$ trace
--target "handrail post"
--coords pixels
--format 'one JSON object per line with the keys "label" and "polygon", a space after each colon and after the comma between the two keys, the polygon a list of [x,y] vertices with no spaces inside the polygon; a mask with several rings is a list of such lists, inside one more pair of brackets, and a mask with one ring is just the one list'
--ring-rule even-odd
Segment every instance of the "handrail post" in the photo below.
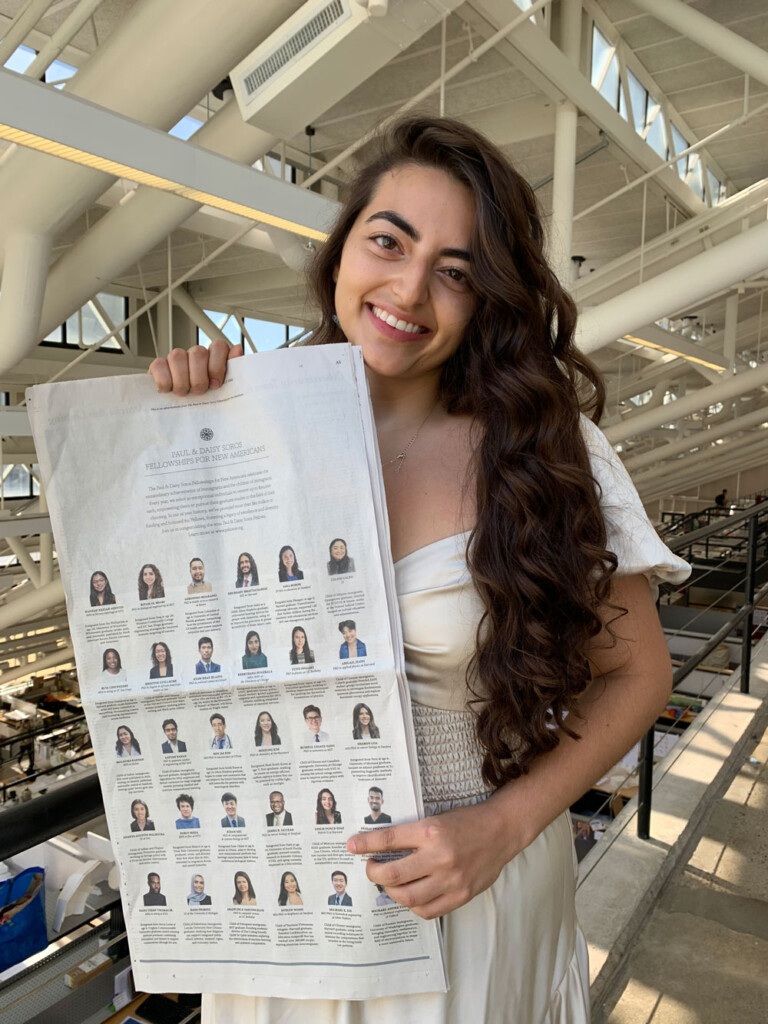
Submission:
{"label": "handrail post", "polygon": [[751,606],[754,602],[755,574],[757,539],[757,522],[758,514],[756,513],[749,521],[748,544],[744,591],[745,603],[751,607],[744,621],[742,644],[740,687],[740,692],[749,694],[749,680],[751,665],[752,636],[754,617],[754,611]]}
{"label": "handrail post", "polygon": [[652,799],[653,765],[653,755],[655,743],[655,726],[652,725],[641,741],[640,748],[640,758],[638,766],[639,782],[637,822],[637,830],[638,838],[645,840],[650,839],[650,819]]}

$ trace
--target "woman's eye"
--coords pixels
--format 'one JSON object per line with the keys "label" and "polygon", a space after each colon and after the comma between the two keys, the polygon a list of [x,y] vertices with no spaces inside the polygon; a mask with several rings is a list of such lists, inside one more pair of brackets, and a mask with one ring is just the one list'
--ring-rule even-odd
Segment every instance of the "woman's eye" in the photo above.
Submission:
{"label": "woman's eye", "polygon": [[391,236],[387,234],[380,234],[372,236],[372,240],[381,248],[387,251],[392,251],[397,248],[397,241]]}
{"label": "woman's eye", "polygon": [[451,267],[444,268],[443,273],[452,281],[458,284],[464,284],[468,283],[467,275],[464,272],[457,268]]}

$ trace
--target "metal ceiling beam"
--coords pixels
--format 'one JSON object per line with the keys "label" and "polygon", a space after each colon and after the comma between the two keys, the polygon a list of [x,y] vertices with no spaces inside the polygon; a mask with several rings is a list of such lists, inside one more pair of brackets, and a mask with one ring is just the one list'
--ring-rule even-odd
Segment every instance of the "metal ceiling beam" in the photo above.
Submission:
{"label": "metal ceiling beam", "polygon": [[703,429],[695,434],[673,441],[637,455],[630,455],[624,462],[625,468],[631,473],[669,458],[703,446],[714,441],[758,426],[763,422],[768,421],[768,405],[737,418],[715,426]]}
{"label": "metal ceiling beam", "polygon": [[764,430],[745,438],[736,438],[721,445],[708,446],[691,456],[679,456],[671,462],[661,463],[640,473],[633,473],[632,478],[638,490],[656,481],[669,479],[673,481],[696,470],[701,466],[716,460],[729,464],[744,458],[748,458],[758,451],[768,454],[768,433]]}
{"label": "metal ceiling beam", "polygon": [[[655,170],[664,162],[658,155],[610,105],[571,62],[563,58],[563,54],[536,25],[526,20],[508,39],[509,46],[502,52],[514,51],[514,63],[527,74],[533,69],[549,83],[551,97],[556,100],[565,98],[573,103],[585,114],[629,157],[645,171]],[[679,177],[671,167],[659,172],[656,177],[659,184],[681,209],[692,215],[704,212],[708,208]],[[471,6],[497,30],[509,16],[509,0],[471,0]]]}
{"label": "metal ceiling beam", "polygon": [[202,305],[218,300],[231,301],[241,296],[247,297],[250,302],[256,302],[261,294],[265,292],[299,287],[302,283],[302,278],[294,271],[286,267],[280,267],[267,270],[247,272],[190,281],[188,288],[191,296]]}
{"label": "metal ceiling beam", "polygon": [[742,460],[725,462],[715,460],[698,469],[691,475],[677,477],[660,483],[656,485],[651,484],[649,488],[639,490],[642,501],[646,503],[673,494],[680,494],[684,488],[706,484],[710,481],[724,478],[752,468],[761,467],[765,463],[767,451],[762,450]]}
{"label": "metal ceiling beam", "polygon": [[768,363],[759,367],[730,377],[719,383],[688,393],[669,405],[633,416],[625,422],[609,426],[604,432],[611,444],[619,442],[665,423],[675,422],[690,414],[720,402],[724,402],[768,385]]}
{"label": "metal ceiling beam", "polygon": [[639,327],[702,301],[718,291],[765,269],[768,264],[768,220],[692,258],[686,262],[658,275],[599,305],[583,311],[577,324],[576,343],[582,351],[589,353],[601,348]]}
{"label": "metal ceiling beam", "polygon": [[692,7],[677,0],[633,0],[635,5],[681,34],[762,83],[768,85],[768,52]]}

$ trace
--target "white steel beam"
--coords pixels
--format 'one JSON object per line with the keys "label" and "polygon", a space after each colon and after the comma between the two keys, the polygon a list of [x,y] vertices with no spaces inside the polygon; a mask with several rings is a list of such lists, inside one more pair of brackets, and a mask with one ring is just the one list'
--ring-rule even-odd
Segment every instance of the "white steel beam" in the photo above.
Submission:
{"label": "white steel beam", "polygon": [[741,280],[765,269],[768,265],[768,220],[679,265],[597,306],[583,311],[579,319],[576,335],[576,344],[585,354],[599,349],[641,326],[684,309]]}
{"label": "white steel beam", "polygon": [[[607,102],[592,86],[586,77],[564,57],[561,52],[536,25],[527,20],[508,37],[509,46],[506,51],[513,50],[515,63],[525,72],[532,68],[537,76],[543,76],[550,86],[552,98],[569,100],[597,126],[625,153],[645,171],[654,170],[663,163],[662,159]],[[660,187],[671,196],[679,207],[691,215],[706,211],[706,206],[680,178],[672,168],[659,171],[656,178]],[[509,17],[509,0],[472,0],[472,7],[497,29]]]}
{"label": "white steel beam", "polygon": [[696,433],[654,448],[652,450],[635,455],[630,455],[624,462],[625,469],[633,473],[647,466],[654,465],[666,459],[688,451],[694,448],[700,448],[714,441],[758,426],[764,422],[768,422],[768,405],[741,416],[711,427],[705,427]]}
{"label": "white steel beam", "polygon": [[10,627],[23,623],[34,615],[60,604],[65,601],[64,588],[61,579],[57,579],[38,589],[30,589],[28,593],[5,605],[0,607],[0,635],[6,636]]}
{"label": "white steel beam", "polygon": [[760,47],[680,0],[633,0],[635,5],[688,38],[762,83],[768,85],[768,53]]}
{"label": "white steel beam", "polygon": [[724,402],[768,385],[768,363],[759,367],[727,378],[722,382],[691,392],[662,408],[639,413],[620,423],[607,427],[604,432],[610,443],[617,443],[666,423],[677,421],[690,414],[720,402]]}
{"label": "white steel beam", "polygon": [[67,646],[52,654],[47,655],[34,661],[0,674],[0,687],[28,676],[37,674],[43,671],[74,664],[74,652],[73,647]]}

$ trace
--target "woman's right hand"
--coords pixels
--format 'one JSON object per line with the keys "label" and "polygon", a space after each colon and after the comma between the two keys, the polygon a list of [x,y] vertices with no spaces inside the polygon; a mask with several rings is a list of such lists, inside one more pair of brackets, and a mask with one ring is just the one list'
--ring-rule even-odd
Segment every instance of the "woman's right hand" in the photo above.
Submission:
{"label": "woman's right hand", "polygon": [[226,342],[218,338],[207,348],[197,345],[188,350],[177,348],[173,349],[167,358],[155,358],[149,366],[149,372],[155,381],[158,391],[183,396],[190,394],[199,395],[210,389],[219,388],[225,379],[227,361],[244,355],[242,345],[231,346]]}

